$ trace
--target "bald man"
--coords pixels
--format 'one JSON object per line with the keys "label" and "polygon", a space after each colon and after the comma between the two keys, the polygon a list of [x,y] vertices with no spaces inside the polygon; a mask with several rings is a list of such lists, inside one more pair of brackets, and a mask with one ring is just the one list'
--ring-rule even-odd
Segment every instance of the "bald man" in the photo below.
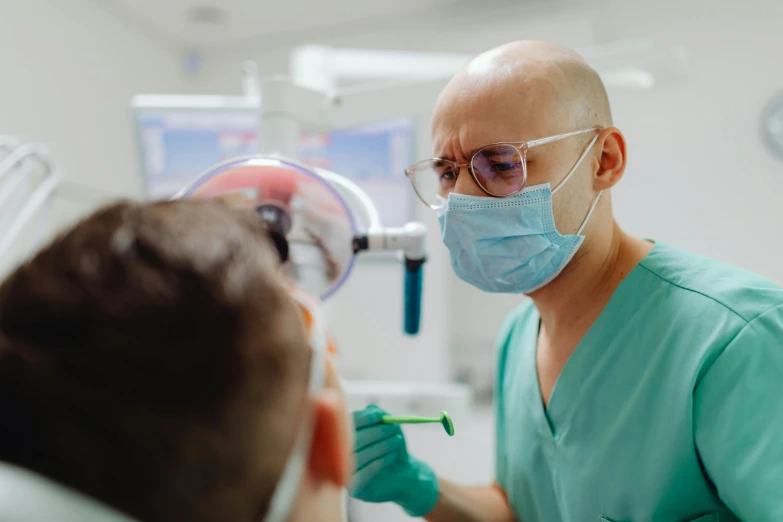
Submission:
{"label": "bald man", "polygon": [[475,58],[446,86],[436,106],[432,130],[435,158],[417,163],[407,171],[420,198],[437,213],[452,266],[459,277],[484,291],[523,294],[530,297],[508,319],[498,339],[496,484],[468,489],[438,478],[429,466],[409,454],[400,428],[378,424],[384,412],[373,406],[355,413],[357,470],[351,494],[370,502],[396,502],[412,516],[435,522],[652,522],[783,521],[783,289],[763,278],[659,243],[625,235],[613,217],[611,190],[625,174],[627,145],[621,132],[613,126],[607,94],[597,73],[574,51],[536,41],[508,44]]}

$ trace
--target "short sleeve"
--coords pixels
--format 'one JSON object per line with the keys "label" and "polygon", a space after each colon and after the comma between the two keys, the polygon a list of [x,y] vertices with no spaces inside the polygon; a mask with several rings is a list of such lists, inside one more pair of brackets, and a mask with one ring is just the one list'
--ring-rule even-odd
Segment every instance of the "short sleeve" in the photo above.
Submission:
{"label": "short sleeve", "polygon": [[778,522],[783,520],[783,306],[771,310],[746,325],[707,371],[694,391],[694,427],[697,448],[708,476],[716,487],[719,497],[738,518],[745,522]]}

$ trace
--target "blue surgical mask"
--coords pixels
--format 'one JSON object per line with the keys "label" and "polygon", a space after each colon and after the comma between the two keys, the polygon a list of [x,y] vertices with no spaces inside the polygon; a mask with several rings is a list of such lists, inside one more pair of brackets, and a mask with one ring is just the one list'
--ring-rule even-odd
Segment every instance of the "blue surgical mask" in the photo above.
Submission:
{"label": "blue surgical mask", "polygon": [[573,258],[585,238],[581,233],[597,205],[601,192],[596,197],[583,222],[575,234],[562,234],[556,229],[551,198],[572,176],[596,141],[597,135],[587,147],[574,167],[553,191],[548,183],[528,187],[516,196],[507,198],[478,197],[451,193],[438,217],[443,241],[450,253],[451,265],[459,278],[486,292],[528,294],[545,286],[558,276]]}

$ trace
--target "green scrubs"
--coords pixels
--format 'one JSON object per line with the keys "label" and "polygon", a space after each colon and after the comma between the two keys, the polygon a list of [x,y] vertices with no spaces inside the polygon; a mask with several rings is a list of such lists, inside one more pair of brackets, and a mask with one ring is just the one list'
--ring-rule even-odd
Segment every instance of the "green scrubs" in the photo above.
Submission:
{"label": "green scrubs", "polygon": [[554,387],[548,408],[543,407],[535,364],[539,316],[532,303],[525,303],[507,320],[499,339],[496,476],[520,522],[732,522],[783,522],[783,289],[757,275],[658,243],[644,260],[628,274],[570,357]]}

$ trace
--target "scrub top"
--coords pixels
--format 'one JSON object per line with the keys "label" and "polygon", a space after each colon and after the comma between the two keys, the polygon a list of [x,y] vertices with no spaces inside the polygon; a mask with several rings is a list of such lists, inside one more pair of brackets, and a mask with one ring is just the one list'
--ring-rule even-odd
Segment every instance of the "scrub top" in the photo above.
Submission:
{"label": "scrub top", "polygon": [[545,410],[541,396],[535,364],[539,316],[532,303],[525,303],[508,318],[498,341],[496,480],[506,493],[519,522],[783,522],[783,289],[757,275],[656,242],[650,254],[627,275],[564,366]]}

